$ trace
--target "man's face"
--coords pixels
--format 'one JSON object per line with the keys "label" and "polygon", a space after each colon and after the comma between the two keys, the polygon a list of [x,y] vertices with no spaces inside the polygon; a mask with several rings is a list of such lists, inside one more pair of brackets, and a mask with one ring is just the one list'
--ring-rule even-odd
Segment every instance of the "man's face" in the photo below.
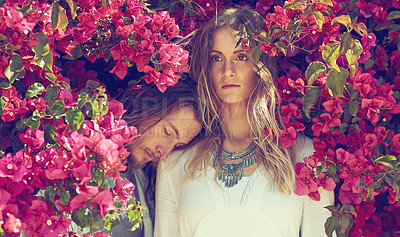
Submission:
{"label": "man's face", "polygon": [[144,167],[146,163],[159,160],[160,159],[166,159],[173,149],[187,144],[201,131],[201,124],[196,119],[194,110],[188,106],[184,106],[173,111],[166,117],[148,129],[138,137],[133,140],[128,149],[131,153],[133,168],[136,169]]}

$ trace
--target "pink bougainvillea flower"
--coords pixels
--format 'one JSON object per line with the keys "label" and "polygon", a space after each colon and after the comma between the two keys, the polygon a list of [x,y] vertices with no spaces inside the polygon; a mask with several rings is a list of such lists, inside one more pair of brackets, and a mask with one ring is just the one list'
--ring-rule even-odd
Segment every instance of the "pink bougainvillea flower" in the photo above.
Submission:
{"label": "pink bougainvillea flower", "polygon": [[322,132],[327,132],[331,129],[329,128],[335,126],[339,126],[341,125],[341,121],[337,114],[334,114],[324,113],[320,115],[321,117],[321,118],[325,119],[325,123],[322,129]]}
{"label": "pink bougainvillea flower", "polygon": [[362,43],[363,49],[368,50],[374,46],[376,45],[376,37],[374,33],[369,33],[368,35],[364,35],[362,38]]}
{"label": "pink bougainvillea flower", "polygon": [[97,232],[92,235],[90,233],[86,233],[81,236],[85,237],[112,237],[110,236],[112,235],[101,232]]}
{"label": "pink bougainvillea flower", "polygon": [[330,177],[328,177],[327,178],[326,173],[321,173],[317,176],[317,180],[321,187],[328,191],[333,191],[335,189],[336,185],[335,181]]}
{"label": "pink bougainvillea flower", "polygon": [[116,210],[116,208],[114,204],[113,197],[111,192],[107,190],[103,190],[90,200],[90,203],[93,205],[98,205],[100,209],[100,215],[101,215],[103,219],[105,214],[108,211],[112,210]]}
{"label": "pink bougainvillea flower", "polygon": [[305,126],[297,121],[296,122],[290,123],[285,124],[286,128],[287,129],[281,130],[281,131],[279,136],[283,144],[286,148],[290,147],[292,144],[297,138],[297,133],[304,130],[305,128]]}
{"label": "pink bougainvillea flower", "polygon": [[288,105],[282,106],[281,114],[282,118],[282,120],[284,123],[288,123],[291,116],[298,117],[299,114],[298,109],[299,111],[299,107],[293,103],[289,103]]}
{"label": "pink bougainvillea flower", "polygon": [[114,73],[116,75],[121,79],[122,79],[126,76],[128,69],[128,64],[124,61],[118,60],[116,64],[110,71],[110,73]]}
{"label": "pink bougainvillea flower", "polygon": [[11,154],[9,153],[8,152],[6,158],[0,159],[0,177],[3,177],[8,178],[15,182],[20,182],[24,176],[28,171],[26,167],[23,165],[18,165],[10,161],[8,161],[6,160],[11,158]]}
{"label": "pink bougainvillea flower", "polygon": [[4,224],[4,228],[6,232],[13,233],[19,233],[23,230],[26,229],[26,224],[24,223],[22,223],[21,219],[18,218],[14,215],[10,213],[6,213],[7,219]]}
{"label": "pink bougainvillea flower", "polygon": [[20,140],[34,151],[38,151],[38,150],[42,149],[43,146],[45,141],[44,138],[44,132],[38,129],[32,130],[30,129],[32,128],[28,128],[25,133],[21,133],[19,134],[19,138]]}
{"label": "pink bougainvillea flower", "polygon": [[338,113],[343,112],[343,110],[341,106],[341,104],[343,104],[342,100],[338,96],[334,96],[334,100],[329,100],[323,103],[324,108],[329,112]]}
{"label": "pink bougainvillea flower", "polygon": [[27,34],[32,31],[37,22],[32,22],[28,21],[28,17],[24,17],[24,15],[13,7],[7,7],[7,14],[5,18],[5,22],[7,26],[13,29],[15,29],[25,34]]}
{"label": "pink bougainvillea flower", "polygon": [[354,85],[353,89],[359,92],[360,92],[360,96],[365,97],[369,94],[370,94],[373,89],[374,88],[380,83],[368,73],[363,73],[359,75],[357,75],[352,78]]}
{"label": "pink bougainvillea flower", "polygon": [[[296,182],[296,187],[294,191],[297,195],[308,195],[312,193],[318,192],[318,184],[314,179],[314,172],[308,167],[303,163],[300,162],[295,164]],[[317,195],[313,195],[314,198],[317,198]]]}
{"label": "pink bougainvillea flower", "polygon": [[134,192],[135,186],[133,183],[126,179],[120,180],[118,177],[116,180],[116,185],[114,188],[114,192],[116,193],[119,200],[123,205],[126,205],[128,199],[133,197],[134,196]]}
{"label": "pink bougainvillea flower", "polygon": [[368,18],[375,14],[379,9],[379,7],[375,4],[368,2],[367,4],[366,0],[361,0],[357,1],[356,5],[359,9],[360,13],[366,18]]}
{"label": "pink bougainvillea flower", "polygon": [[380,113],[380,110],[384,102],[383,100],[376,98],[372,98],[374,99],[363,99],[361,104],[361,108],[366,110],[367,112],[367,118],[371,120],[372,124],[377,124],[378,120],[378,113]]}
{"label": "pink bougainvillea flower", "polygon": [[275,49],[275,43],[271,43],[273,44],[264,44],[260,46],[260,50],[263,52],[267,53],[270,57],[272,57],[276,55],[275,52],[274,47]]}

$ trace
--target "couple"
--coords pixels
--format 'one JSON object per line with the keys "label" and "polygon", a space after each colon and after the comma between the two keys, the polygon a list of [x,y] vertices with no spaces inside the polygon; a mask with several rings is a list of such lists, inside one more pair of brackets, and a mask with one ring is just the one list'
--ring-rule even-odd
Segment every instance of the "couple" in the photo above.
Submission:
{"label": "couple", "polygon": [[[190,87],[183,89],[179,84],[170,88],[163,94],[140,89],[134,92],[137,101],[130,104],[138,111],[125,119],[133,125],[137,126],[141,135],[130,144],[129,177],[136,185],[136,196],[150,211],[144,215],[144,227],[134,232],[125,232],[127,236],[152,236],[154,223],[154,236],[208,236],[325,236],[324,223],[331,213],[323,207],[333,204],[333,193],[321,190],[321,201],[317,202],[305,196],[298,196],[292,192],[295,184],[294,163],[314,152],[311,140],[305,137],[299,138],[295,146],[285,149],[278,137],[282,125],[275,115],[277,93],[272,76],[267,67],[270,64],[266,55],[262,55],[258,63],[253,61],[250,50],[237,46],[239,27],[243,23],[248,31],[255,32],[263,29],[263,18],[252,10],[242,8],[225,10],[198,29],[193,39],[192,76],[198,83],[198,101],[190,91]],[[128,227],[123,225],[113,232],[113,236],[121,236]],[[263,132],[264,128],[270,133],[267,137]],[[204,134],[197,136],[203,126]],[[157,175],[156,187],[154,187],[155,172]]]}

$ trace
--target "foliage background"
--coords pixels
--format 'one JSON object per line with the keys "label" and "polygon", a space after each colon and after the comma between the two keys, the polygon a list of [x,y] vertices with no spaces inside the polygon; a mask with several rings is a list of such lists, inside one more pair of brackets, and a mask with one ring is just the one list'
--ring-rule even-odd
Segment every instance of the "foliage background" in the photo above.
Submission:
{"label": "foliage background", "polygon": [[280,135],[285,145],[290,146],[300,132],[313,138],[316,153],[296,165],[297,181],[296,193],[319,200],[318,187],[334,190],[336,203],[330,209],[333,215],[326,223],[326,231],[329,236],[335,230],[338,236],[400,236],[399,177],[400,136],[399,132],[400,46],[399,34],[400,2],[393,0],[361,0],[357,1],[327,0],[298,0],[286,2],[279,0],[245,1],[177,0],[163,1],[107,0],[70,0],[50,1],[2,0],[0,11],[0,74],[1,98],[0,143],[3,157],[0,161],[0,223],[3,234],[10,235],[24,231],[28,235],[50,235],[66,234],[71,218],[82,228],[94,230],[99,219],[104,217],[109,228],[118,223],[117,215],[128,210],[133,224],[140,222],[141,209],[130,197],[134,187],[120,178],[117,171],[125,169],[119,159],[128,156],[123,146],[137,135],[135,128],[127,126],[121,118],[124,111],[120,104],[110,98],[126,87],[139,88],[138,83],[155,83],[161,91],[187,77],[190,43],[185,50],[174,42],[189,34],[223,8],[250,5],[266,18],[265,32],[248,32],[242,27],[241,46],[251,48],[256,61],[262,52],[276,58],[278,62],[274,72],[281,99],[281,115],[286,127]]}

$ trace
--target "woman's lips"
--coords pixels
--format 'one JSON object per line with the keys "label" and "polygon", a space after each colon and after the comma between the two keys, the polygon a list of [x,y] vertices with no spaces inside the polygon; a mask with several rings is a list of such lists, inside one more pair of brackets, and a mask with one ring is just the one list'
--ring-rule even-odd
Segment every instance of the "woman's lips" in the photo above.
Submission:
{"label": "woman's lips", "polygon": [[233,84],[225,84],[227,85],[223,85],[222,88],[223,89],[227,89],[239,87],[239,85]]}

